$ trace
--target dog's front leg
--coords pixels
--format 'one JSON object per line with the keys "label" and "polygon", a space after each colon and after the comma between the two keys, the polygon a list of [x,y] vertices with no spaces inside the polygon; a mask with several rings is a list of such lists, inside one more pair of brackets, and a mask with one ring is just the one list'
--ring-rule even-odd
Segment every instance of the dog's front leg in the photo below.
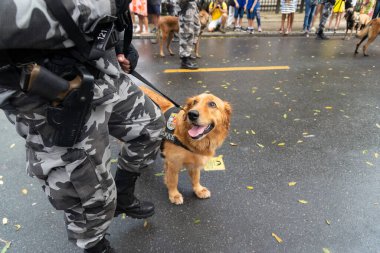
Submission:
{"label": "dog's front leg", "polygon": [[166,161],[165,164],[165,182],[168,189],[169,200],[173,203],[177,205],[183,204],[183,198],[182,194],[178,191],[178,185],[179,169],[175,165],[168,161]]}
{"label": "dog's front leg", "polygon": [[170,32],[167,39],[167,49],[171,56],[172,54],[172,56],[175,55],[171,48],[171,42],[173,41],[174,33],[172,32]]}
{"label": "dog's front leg", "polygon": [[197,58],[201,58],[201,55],[199,53],[200,39],[201,39],[202,31],[201,31],[197,41],[195,45],[195,54]]}
{"label": "dog's front leg", "polygon": [[199,168],[195,168],[191,169],[188,169],[188,172],[191,179],[192,183],[193,190],[197,197],[200,198],[204,199],[205,198],[209,198],[211,197],[211,193],[210,192],[207,188],[202,186],[200,183],[200,173],[201,169]]}

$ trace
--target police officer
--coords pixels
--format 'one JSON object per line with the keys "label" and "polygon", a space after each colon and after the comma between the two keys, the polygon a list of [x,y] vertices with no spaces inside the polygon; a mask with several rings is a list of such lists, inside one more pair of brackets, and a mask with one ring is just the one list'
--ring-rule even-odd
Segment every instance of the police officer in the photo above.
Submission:
{"label": "police officer", "polygon": [[324,31],[325,25],[330,16],[332,12],[332,10],[335,4],[335,0],[322,0],[321,3],[323,7],[322,11],[322,15],[320,21],[319,27],[317,33],[317,39],[320,39],[325,40],[329,39],[324,33]]}
{"label": "police officer", "polygon": [[198,69],[197,63],[191,60],[195,60],[195,57],[192,57],[191,54],[194,49],[194,47],[197,42],[199,38],[200,32],[200,28],[199,11],[195,0],[178,0],[178,4],[179,10],[178,12],[179,16],[179,54],[181,61],[181,68],[190,69]]}
{"label": "police officer", "polygon": [[[134,218],[146,218],[154,214],[154,207],[153,203],[138,200],[134,195],[135,183],[142,170],[153,163],[159,148],[164,122],[160,109],[125,75],[136,67],[138,56],[137,52],[128,42],[128,37],[124,37],[124,48],[116,52],[114,47],[107,48],[99,58],[88,60],[81,58],[78,46],[68,39],[62,26],[47,8],[44,0],[11,0],[0,2],[0,31],[8,36],[0,37],[0,107],[15,126],[18,134],[26,140],[27,171],[30,176],[37,178],[53,207],[64,212],[64,218],[69,239],[86,252],[114,252],[105,235],[113,217],[123,213]],[[80,80],[95,78],[91,97],[80,97],[85,100],[90,99],[89,109],[84,116],[78,137],[71,146],[62,145],[58,140],[70,137],[57,135],[58,131],[52,123],[46,110],[60,108],[66,109],[66,101],[74,97],[69,94],[82,89],[83,82],[77,87],[67,86],[67,90],[61,89],[56,99],[54,92],[63,79],[77,75],[78,66],[92,75],[82,75]],[[119,20],[128,16],[124,15],[129,3],[123,0],[111,1],[85,1],[61,0],[65,8],[82,31],[87,33],[93,24],[106,15],[118,16]],[[38,81],[27,80],[24,89],[20,89],[19,76],[24,65],[34,70],[38,65],[37,79],[41,76],[44,90],[28,86]],[[110,147],[109,134],[123,142],[119,155],[116,176],[112,176],[110,170]],[[58,82],[43,82],[44,78],[52,78]],[[90,43],[95,43],[93,38],[86,38]],[[9,77],[14,77],[13,83],[9,84]],[[24,19],[16,20],[16,13]],[[76,115],[77,111],[71,111],[72,115]],[[65,121],[71,121],[69,116]],[[68,129],[72,131],[79,129]]]}

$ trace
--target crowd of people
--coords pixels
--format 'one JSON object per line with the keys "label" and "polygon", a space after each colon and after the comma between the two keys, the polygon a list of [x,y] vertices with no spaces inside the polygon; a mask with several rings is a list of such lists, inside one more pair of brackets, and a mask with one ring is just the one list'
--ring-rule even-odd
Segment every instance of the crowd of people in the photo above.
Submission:
{"label": "crowd of people", "polygon": [[[351,9],[357,13],[368,15],[369,19],[378,17],[380,10],[380,0],[305,0],[304,5],[304,16],[303,31],[307,36],[312,32],[316,32],[320,38],[325,39],[324,30],[336,32],[347,10]],[[203,4],[203,8],[209,12],[211,17],[207,30],[210,32],[219,31],[224,33],[228,30],[238,32],[246,32],[253,34],[255,30],[254,25],[254,20],[256,20],[257,32],[262,32],[260,9],[260,0],[218,0],[207,2],[200,0]],[[175,5],[177,0],[145,0],[133,0],[130,7],[131,11],[138,15],[139,26],[135,25],[135,31],[138,33],[148,33],[148,15],[153,17],[151,18],[154,28],[150,31],[153,33],[156,31],[159,17],[161,13],[160,7],[163,3],[166,6]],[[278,32],[285,35],[292,33],[294,17],[298,5],[300,0],[281,0],[281,23]],[[247,26],[243,28],[243,21],[246,16]],[[178,15],[178,13],[169,11],[167,15]],[[146,10],[142,12],[139,10]]]}

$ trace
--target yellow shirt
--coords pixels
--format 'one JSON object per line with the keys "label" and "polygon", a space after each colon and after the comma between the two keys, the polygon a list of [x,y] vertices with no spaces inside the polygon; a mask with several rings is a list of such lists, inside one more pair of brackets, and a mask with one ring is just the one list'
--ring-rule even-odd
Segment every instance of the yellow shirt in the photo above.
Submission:
{"label": "yellow shirt", "polygon": [[[211,14],[212,18],[210,19],[215,20],[216,20],[220,18],[221,17],[223,13],[222,12],[219,8],[216,8]],[[227,10],[227,5],[224,1],[222,4],[222,8],[223,10]],[[214,6],[213,7],[214,3],[215,2],[211,2],[209,6],[209,10],[211,10]]]}

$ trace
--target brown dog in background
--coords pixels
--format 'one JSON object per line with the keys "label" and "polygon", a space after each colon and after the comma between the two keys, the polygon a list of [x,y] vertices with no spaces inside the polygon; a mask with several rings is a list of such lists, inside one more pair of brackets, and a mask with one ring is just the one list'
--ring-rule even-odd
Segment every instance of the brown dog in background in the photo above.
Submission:
{"label": "brown dog in background", "polygon": [[380,18],[376,18],[376,19],[371,20],[363,30],[358,34],[359,38],[361,38],[360,42],[356,44],[355,54],[358,54],[358,49],[364,40],[368,39],[367,43],[363,46],[363,55],[368,57],[367,50],[369,46],[376,38],[380,32]]}
{"label": "brown dog in background", "polygon": [[[174,120],[168,120],[167,125],[174,126],[174,135],[184,146],[180,146],[166,139],[163,140],[162,153],[164,158],[165,178],[165,182],[168,189],[169,198],[171,202],[178,205],[183,203],[183,196],[178,190],[178,179],[181,168],[186,168],[191,179],[193,191],[197,197],[202,199],[211,197],[210,191],[205,187],[200,184],[200,173],[209,159],[213,157],[217,148],[221,146],[227,136],[230,125],[231,108],[230,104],[211,94],[204,93],[187,99],[185,107],[176,114]],[[140,87],[161,109],[163,113],[175,106],[166,99],[149,89],[144,87]]]}
{"label": "brown dog in background", "polygon": [[[166,47],[170,55],[174,55],[173,51],[172,51],[170,46],[173,39],[174,33],[179,33],[179,26],[178,17],[172,16],[161,16],[159,20],[158,27],[156,34],[157,41],[159,42],[160,52],[160,56],[163,57],[165,56],[163,49],[163,44],[166,43]],[[199,12],[199,17],[201,25],[201,29],[198,41],[195,46],[195,51],[196,57],[200,58],[199,49],[199,45],[201,36],[203,29],[207,26],[209,18],[209,14],[204,9]],[[162,35],[162,39],[160,39],[160,32]]]}

